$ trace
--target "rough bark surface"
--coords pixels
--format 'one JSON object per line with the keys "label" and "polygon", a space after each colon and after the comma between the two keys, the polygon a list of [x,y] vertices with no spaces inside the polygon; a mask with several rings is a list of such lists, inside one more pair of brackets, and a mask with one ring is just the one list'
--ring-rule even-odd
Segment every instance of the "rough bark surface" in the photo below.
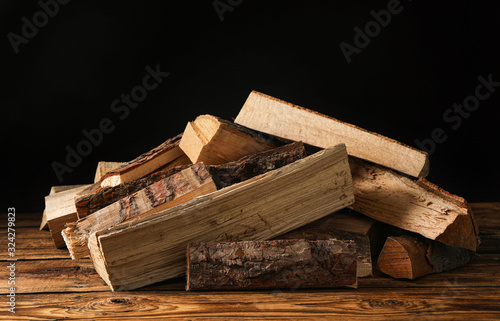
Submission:
{"label": "rough bark surface", "polygon": [[160,180],[175,174],[189,167],[191,165],[181,165],[165,170],[161,168],[145,177],[137,180],[120,184],[115,186],[101,187],[99,183],[94,184],[80,193],[75,199],[76,210],[79,218],[85,217],[117,201],[142,189]]}
{"label": "rough bark surface", "polygon": [[383,241],[381,240],[380,223],[351,210],[347,211],[342,211],[342,213],[334,213],[302,227],[277,237],[274,239],[296,239],[319,240],[335,239],[340,240],[353,240],[356,246],[358,263],[357,265],[358,277],[366,277],[372,275],[372,257],[378,254],[382,246]]}
{"label": "rough bark surface", "polygon": [[275,169],[282,167],[306,156],[305,148],[301,142],[289,144],[271,150],[244,157],[237,161],[219,165],[209,165],[207,168],[218,188],[222,188],[234,184]]}
{"label": "rough bark surface", "polygon": [[191,243],[188,248],[187,290],[227,290],[288,288],[292,289],[348,286],[357,287],[356,270],[356,253],[354,241],[326,240],[274,240],[267,241],[218,242],[210,243]]}

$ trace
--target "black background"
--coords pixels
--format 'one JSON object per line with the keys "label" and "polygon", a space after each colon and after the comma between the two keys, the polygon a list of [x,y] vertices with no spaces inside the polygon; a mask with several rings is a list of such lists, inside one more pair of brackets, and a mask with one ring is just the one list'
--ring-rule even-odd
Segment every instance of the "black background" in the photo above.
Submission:
{"label": "black background", "polygon": [[[19,45],[19,53],[15,54],[7,36],[11,32],[22,36],[23,16],[30,20],[40,8],[36,1],[0,1],[1,40],[0,103],[2,114],[1,139],[2,163],[1,212],[14,205],[18,212],[41,211],[50,186],[87,183],[92,182],[97,161],[127,161],[183,131],[186,123],[201,114],[209,113],[228,119],[235,117],[251,90],[256,90],[320,112],[382,134],[416,147],[415,139],[430,138],[433,129],[442,128],[448,137],[431,155],[430,181],[471,201],[500,201],[498,155],[500,87],[455,130],[442,118],[445,111],[474,93],[480,75],[500,82],[499,55],[499,7],[496,2],[450,1],[432,2],[401,0],[403,9],[360,53],[351,55],[352,62],[348,64],[338,45],[342,42],[353,44],[355,26],[362,28],[373,19],[369,11],[386,9],[388,1],[367,1],[363,3],[348,1],[243,1],[224,13],[221,21],[211,1],[73,1],[60,7],[58,12],[28,43]],[[75,148],[84,137],[82,131],[98,127],[99,121],[105,117],[111,118],[116,128],[70,173],[65,173],[60,183],[51,166],[54,161],[65,163],[67,145]],[[111,102],[141,83],[146,74],[145,66],[157,66],[171,74],[123,121],[110,108]]]}

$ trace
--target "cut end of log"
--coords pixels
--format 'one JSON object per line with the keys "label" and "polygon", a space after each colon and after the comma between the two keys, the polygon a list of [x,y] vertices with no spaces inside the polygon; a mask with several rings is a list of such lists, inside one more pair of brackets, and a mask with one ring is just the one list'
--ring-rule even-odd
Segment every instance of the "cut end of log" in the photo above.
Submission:
{"label": "cut end of log", "polygon": [[202,115],[197,117],[194,121],[188,123],[182,137],[179,146],[193,163],[202,162],[208,165],[218,165],[229,162],[238,160],[242,157],[274,148],[277,146],[277,140],[268,139],[249,129],[211,115]]}
{"label": "cut end of log", "polygon": [[398,237],[388,237],[384,246],[379,256],[377,265],[380,271],[394,278],[409,279],[414,279],[435,272],[427,260],[427,243],[414,237],[404,236]]}

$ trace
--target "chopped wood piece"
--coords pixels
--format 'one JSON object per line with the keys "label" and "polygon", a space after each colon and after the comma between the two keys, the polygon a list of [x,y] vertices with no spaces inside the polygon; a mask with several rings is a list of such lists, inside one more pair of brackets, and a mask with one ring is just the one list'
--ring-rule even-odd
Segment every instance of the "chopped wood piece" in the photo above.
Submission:
{"label": "chopped wood piece", "polygon": [[180,165],[191,164],[189,160],[179,147],[179,143],[183,134],[179,134],[151,150],[139,156],[133,160],[120,167],[105,174],[101,179],[101,186],[105,187],[118,185],[122,183],[133,181],[143,177],[151,173],[160,168],[169,169]]}
{"label": "chopped wood piece", "polygon": [[62,234],[72,258],[77,259],[88,256],[89,252],[87,244],[89,234],[98,231],[109,228],[127,220],[141,216],[147,216],[188,201],[196,197],[215,191],[217,188],[205,166],[201,162],[172,175],[163,177],[159,180],[136,192],[82,219],[70,224],[63,230]]}
{"label": "chopped wood piece", "polygon": [[113,170],[126,164],[125,162],[110,162],[100,161],[97,166],[94,181],[94,183],[100,182],[101,178],[107,173]]}
{"label": "chopped wood piece", "polygon": [[332,148],[324,150],[280,168],[198,198],[188,203],[152,215],[91,234],[88,242],[93,262],[97,272],[113,290],[122,290],[133,289],[168,279],[184,275],[186,271],[186,246],[191,242],[258,240],[270,239],[318,219],[353,203],[351,177],[345,145],[341,144]]}
{"label": "chopped wood piece", "polygon": [[207,165],[217,165],[237,160],[245,156],[271,149],[283,144],[283,142],[267,135],[259,133],[244,127],[211,115],[202,115],[197,117],[194,121],[188,123],[184,132],[179,146],[190,159],[194,163],[203,162]]}
{"label": "chopped wood piece", "polygon": [[250,241],[236,242],[190,243],[187,250],[187,285],[186,290],[234,290],[290,288],[288,289],[335,287],[357,287],[356,268],[356,248],[353,241],[328,240],[274,240],[270,241]]}
{"label": "chopped wood piece", "polygon": [[356,199],[353,209],[376,220],[410,231],[417,233],[427,238],[451,245],[465,248],[475,251],[479,243],[479,239],[471,211],[463,198],[451,194],[422,178],[414,180],[402,176],[388,169],[350,156],[349,160],[353,178],[354,192]]}
{"label": "chopped wood piece", "polygon": [[475,255],[474,252],[467,249],[451,246],[438,242],[429,240],[419,236],[405,236],[388,237],[378,260],[378,267],[380,271],[395,278],[415,279],[428,274],[441,272],[457,268],[469,262],[471,258]]}
{"label": "chopped wood piece", "polygon": [[75,198],[75,204],[78,217],[81,219],[103,208],[156,182],[188,168],[191,165],[181,165],[166,170],[160,169],[150,174],[143,178],[133,181],[120,184],[115,186],[101,187],[99,183],[95,183],[79,193]]}
{"label": "chopped wood piece", "polygon": [[319,113],[275,98],[256,91],[252,91],[235,120],[235,123],[263,132],[294,141],[302,141],[307,144],[323,148],[329,147],[339,143],[345,143],[349,154],[399,171],[415,177],[419,176],[423,177],[427,176],[429,169],[428,154],[384,136],[366,130]]}
{"label": "chopped wood piece", "polygon": [[266,172],[282,167],[306,156],[305,146],[300,142],[296,142],[266,151],[244,157],[237,161],[218,165],[209,165],[207,167],[218,188],[226,187],[253,177]]}
{"label": "chopped wood piece", "polygon": [[[84,186],[89,186],[87,185],[63,185],[59,186],[55,186],[51,187],[51,189],[48,195],[52,195],[60,192],[79,187]],[[44,209],[42,216],[40,227],[39,229],[41,230],[48,229],[47,219],[46,210]]]}
{"label": "chopped wood piece", "polygon": [[46,203],[45,211],[49,228],[56,247],[60,248],[65,246],[64,240],[60,234],[66,223],[74,222],[78,219],[77,217],[74,199],[75,195],[90,185],[83,185],[78,187],[52,194],[45,197],[45,205]]}
{"label": "chopped wood piece", "polygon": [[344,240],[354,240],[357,250],[357,277],[366,277],[372,275],[372,257],[378,254],[383,244],[382,236],[380,232],[380,223],[374,220],[353,211],[331,214],[314,222],[275,238],[277,239],[296,239],[319,240],[333,239]]}
{"label": "chopped wood piece", "polygon": [[[183,196],[174,202],[171,201],[153,210],[149,209],[143,216],[177,205],[203,193],[208,193],[218,188],[222,188],[245,180],[258,175],[283,166],[305,157],[305,149],[302,143],[292,143],[272,150],[245,157],[236,162],[206,167],[202,163],[191,165],[197,174],[202,173],[202,177],[198,180],[207,186],[198,187],[186,184],[182,180],[188,170],[182,167],[189,165],[179,166],[164,172],[156,172],[141,180],[137,181],[134,191],[138,190],[137,185],[141,185],[150,199],[156,197],[163,197],[161,188],[171,189],[173,197]],[[87,242],[90,233],[119,224],[125,220],[121,212],[123,208],[122,204],[95,214],[100,216],[104,215],[110,217],[104,218],[91,215],[77,222],[64,232],[66,239],[76,240],[80,242],[71,241],[72,245],[67,244],[72,256],[78,258],[82,255],[88,255]],[[114,189],[114,194],[109,193],[101,194],[99,198],[116,199],[117,195],[126,196],[131,194],[124,194],[132,189],[132,182],[105,189]],[[184,185],[199,189],[189,194],[183,195],[188,189]],[[135,201],[137,196],[128,197],[123,200],[131,199]],[[209,182],[209,178],[206,170],[210,174],[213,184]],[[182,170],[184,171],[178,174],[179,180],[176,176],[170,177]],[[119,191],[116,189],[120,186],[124,186]],[[164,181],[167,183],[155,183],[159,181]],[[136,212],[140,211],[137,205]],[[180,188],[179,192],[175,188]],[[171,186],[172,181],[175,185]]]}

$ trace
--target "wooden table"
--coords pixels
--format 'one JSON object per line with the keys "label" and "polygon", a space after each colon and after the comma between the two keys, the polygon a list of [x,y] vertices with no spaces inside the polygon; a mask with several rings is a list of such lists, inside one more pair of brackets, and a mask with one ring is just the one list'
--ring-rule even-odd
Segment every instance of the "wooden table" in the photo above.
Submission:
{"label": "wooden table", "polygon": [[[374,277],[359,279],[359,289],[294,290],[276,291],[221,292],[184,292],[184,279],[176,279],[128,292],[112,292],[95,272],[89,260],[72,261],[65,249],[55,250],[48,231],[38,231],[41,214],[17,214],[16,229],[16,318],[30,320],[65,319],[110,319],[123,320],[177,318],[189,319],[198,318],[213,319],[220,316],[225,319],[242,318],[271,319],[332,319],[334,315],[340,319],[385,320],[389,318],[425,320],[472,319],[500,319],[500,203],[472,203],[482,240],[478,256],[467,265],[450,272],[426,276],[413,281],[396,280],[378,273]],[[1,309],[0,318],[12,320],[12,314],[7,312],[8,276],[6,218],[4,213],[0,218],[1,225],[2,265],[0,271]]]}

